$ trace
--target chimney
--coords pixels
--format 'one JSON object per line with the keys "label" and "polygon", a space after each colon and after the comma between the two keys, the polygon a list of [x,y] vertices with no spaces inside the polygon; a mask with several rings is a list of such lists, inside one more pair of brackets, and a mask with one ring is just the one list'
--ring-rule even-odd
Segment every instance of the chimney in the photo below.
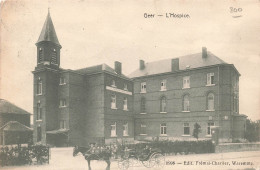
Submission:
{"label": "chimney", "polygon": [[202,47],[202,58],[207,58],[207,48],[206,47]]}
{"label": "chimney", "polygon": [[145,64],[144,60],[140,60],[139,62],[139,66],[140,70],[143,70],[145,68]]}
{"label": "chimney", "polygon": [[121,73],[122,75],[122,64],[120,62],[116,61],[115,62],[114,64],[115,72],[120,75]]}
{"label": "chimney", "polygon": [[171,67],[171,71],[174,72],[179,70],[179,58],[174,58],[173,60],[172,58]]}

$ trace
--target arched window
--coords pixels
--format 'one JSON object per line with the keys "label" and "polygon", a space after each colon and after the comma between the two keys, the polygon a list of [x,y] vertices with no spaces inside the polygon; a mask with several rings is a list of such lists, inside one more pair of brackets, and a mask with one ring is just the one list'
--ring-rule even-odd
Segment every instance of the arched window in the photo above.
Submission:
{"label": "arched window", "polygon": [[146,113],[146,100],[143,96],[141,99],[141,113]]}
{"label": "arched window", "polygon": [[111,137],[116,137],[117,135],[116,128],[117,130],[116,126],[116,122],[115,121],[112,125],[111,123]]}
{"label": "arched window", "polygon": [[57,54],[56,49],[53,49],[51,56],[51,63],[53,64],[57,64]]}
{"label": "arched window", "polygon": [[112,94],[114,95],[111,95],[111,107],[112,109],[116,109],[116,95]]}
{"label": "arched window", "polygon": [[128,110],[127,102],[127,98],[125,97],[124,96],[123,105],[123,110]]}
{"label": "arched window", "polygon": [[43,60],[43,49],[41,48],[39,48],[39,52],[38,56],[39,54],[38,63],[41,63]]}
{"label": "arched window", "polygon": [[190,111],[190,102],[189,95],[185,95],[183,98],[183,111]]}
{"label": "arched window", "polygon": [[42,80],[39,78],[37,82],[36,93],[37,95],[41,95],[42,93]]}
{"label": "arched window", "polygon": [[160,135],[167,135],[166,129],[167,129],[166,123],[161,123],[160,126]]}
{"label": "arched window", "polygon": [[41,104],[39,101],[37,104],[37,113],[36,120],[41,120],[42,118],[42,109]]}
{"label": "arched window", "polygon": [[128,123],[124,123],[123,126],[123,136],[128,136]]}
{"label": "arched window", "polygon": [[214,110],[214,94],[213,93],[209,93],[207,97],[207,110]]}
{"label": "arched window", "polygon": [[164,95],[162,98],[161,96],[160,103],[160,112],[166,112],[166,98]]}

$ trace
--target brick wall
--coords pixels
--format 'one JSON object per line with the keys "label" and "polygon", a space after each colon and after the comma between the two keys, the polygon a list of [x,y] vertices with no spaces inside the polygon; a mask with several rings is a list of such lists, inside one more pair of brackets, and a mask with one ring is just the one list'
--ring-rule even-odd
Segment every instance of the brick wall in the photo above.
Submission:
{"label": "brick wall", "polygon": [[86,76],[86,87],[84,95],[85,95],[86,103],[85,124],[84,128],[85,134],[85,139],[86,143],[91,142],[96,142],[97,137],[98,138],[103,138],[104,136],[104,76],[102,73],[98,73],[100,74],[97,74]]}
{"label": "brick wall", "polygon": [[[127,92],[131,92],[132,93],[133,87],[132,81],[130,80],[111,75],[106,73],[105,76],[105,87],[107,86],[112,87],[111,84],[113,80],[114,80],[116,84],[115,91],[110,90],[106,89],[105,92],[104,108],[105,110],[105,138],[111,140],[107,140],[108,144],[110,142],[114,142],[115,138],[119,141],[124,140],[133,140],[134,134],[134,129],[133,108],[133,94],[130,94],[123,93],[117,90],[124,90],[124,84],[127,84]],[[116,121],[116,132],[117,136],[115,137],[111,137],[111,125],[115,123]],[[116,95],[116,108],[118,109],[112,109],[111,106],[111,97],[112,95]],[[123,125],[127,123],[128,125],[128,136],[124,136],[123,133]],[[124,110],[123,106],[124,104],[124,98],[127,98],[127,110]]]}
{"label": "brick wall", "polygon": [[[37,127],[41,127],[42,139],[41,143],[45,144],[46,142],[46,131],[53,130],[57,129],[58,125],[57,123],[58,121],[58,107],[59,103],[58,96],[58,92],[59,76],[58,71],[47,69],[42,70],[44,71],[40,71],[34,72],[34,102],[33,106],[34,106],[33,110],[34,116],[34,127],[33,138],[35,143],[37,140]],[[37,110],[37,103],[40,102],[42,109],[42,120],[36,120]],[[39,80],[39,77],[42,81],[42,93],[41,95],[37,95],[36,90],[37,81]]]}
{"label": "brick wall", "polygon": [[[148,133],[147,136],[158,136],[160,131],[160,124],[164,122],[167,123],[167,135],[179,138],[179,137],[183,138],[183,123],[186,122],[190,124],[190,133],[192,134],[194,123],[198,122],[201,126],[202,130],[201,137],[208,137],[206,129],[209,122],[214,122],[215,126],[221,126],[221,138],[231,138],[231,133],[233,128],[231,118],[232,93],[233,87],[231,78],[234,74],[238,75],[230,65],[222,66],[218,68],[217,66],[174,73],[163,74],[144,77],[134,79],[134,110],[136,121],[135,120],[136,127],[135,131],[136,135],[140,134],[140,123],[143,122],[147,124]],[[210,92],[214,94],[214,103],[215,111],[207,111],[207,96]],[[190,98],[190,112],[183,112],[183,95],[188,94]],[[167,100],[166,113],[160,113],[160,100],[162,96],[165,96]],[[184,76],[190,76],[190,88],[184,90],[182,85]],[[214,86],[207,86],[207,73],[214,73]],[[141,115],[141,99],[143,96],[146,100],[146,113],[148,114]],[[161,87],[161,81],[166,79],[167,83],[166,85],[167,91],[160,91]],[[141,89],[141,82],[146,82],[146,93],[140,93]],[[213,120],[208,120],[210,115]],[[226,121],[225,116],[229,116]]]}
{"label": "brick wall", "polygon": [[84,127],[84,122],[85,104],[84,91],[85,89],[84,76],[73,72],[65,72],[60,75],[65,78],[65,84],[63,85],[59,85],[59,99],[66,99],[67,106],[65,107],[60,107],[59,110],[59,120],[57,123],[59,124],[59,121],[63,121],[65,120],[65,129],[69,129],[68,140],[68,144],[71,145],[82,145],[83,140],[82,139],[84,135],[83,131]]}

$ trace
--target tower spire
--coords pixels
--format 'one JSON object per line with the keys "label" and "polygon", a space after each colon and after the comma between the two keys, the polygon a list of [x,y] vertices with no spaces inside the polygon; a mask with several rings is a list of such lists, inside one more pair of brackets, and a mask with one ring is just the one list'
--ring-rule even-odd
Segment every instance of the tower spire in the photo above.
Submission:
{"label": "tower spire", "polygon": [[51,42],[61,47],[61,46],[58,40],[55,30],[50,14],[50,11],[48,7],[48,14],[47,16],[44,24],[40,35],[38,40],[36,44],[38,44],[38,43],[46,41]]}

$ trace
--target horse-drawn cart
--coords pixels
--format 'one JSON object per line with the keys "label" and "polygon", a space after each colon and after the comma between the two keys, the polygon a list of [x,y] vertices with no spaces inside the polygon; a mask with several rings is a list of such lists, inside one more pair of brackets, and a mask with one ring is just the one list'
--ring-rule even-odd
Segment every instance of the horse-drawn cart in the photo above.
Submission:
{"label": "horse-drawn cart", "polygon": [[145,148],[140,152],[137,152],[139,151],[129,149],[125,149],[121,155],[121,159],[118,162],[118,167],[125,170],[129,168],[130,167],[134,166],[139,163],[139,164],[142,163],[142,165],[148,168],[157,168],[161,169],[165,164],[165,158],[161,151],[159,149],[147,148],[149,147]]}

